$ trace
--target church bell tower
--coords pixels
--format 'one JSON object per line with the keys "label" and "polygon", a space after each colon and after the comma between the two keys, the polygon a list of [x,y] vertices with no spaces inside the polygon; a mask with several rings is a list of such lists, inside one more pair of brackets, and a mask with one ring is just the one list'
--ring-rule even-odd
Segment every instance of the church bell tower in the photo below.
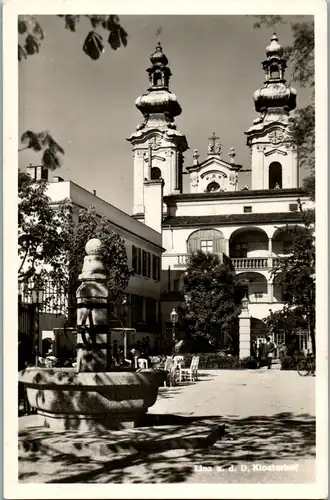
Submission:
{"label": "church bell tower", "polygon": [[[169,81],[172,73],[168,65],[168,60],[162,49],[159,40],[155,51],[150,57],[151,66],[147,70],[149,81],[149,86],[147,92],[140,96],[135,103],[144,118],[143,122],[128,139],[133,147],[134,191],[134,201],[133,216],[139,220],[148,224],[146,217],[146,212],[151,212],[152,206],[146,206],[157,202],[157,196],[182,193],[183,154],[188,148],[186,137],[178,131],[174,122],[174,118],[182,113],[176,96],[169,89]],[[162,205],[162,199],[158,199],[158,203]],[[161,190],[155,187],[161,185]]]}
{"label": "church bell tower", "polygon": [[289,113],[296,108],[296,90],[288,85],[284,77],[286,61],[283,57],[283,47],[279,44],[278,37],[274,34],[269,45],[266,49],[266,59],[262,64],[265,74],[263,86],[254,93],[255,110],[261,115],[253,121],[253,126],[246,132],[247,138],[247,143],[251,151],[251,167],[252,173],[251,186],[252,190],[265,189],[271,189],[294,188],[298,187],[298,171],[297,150],[291,139],[289,129]]}

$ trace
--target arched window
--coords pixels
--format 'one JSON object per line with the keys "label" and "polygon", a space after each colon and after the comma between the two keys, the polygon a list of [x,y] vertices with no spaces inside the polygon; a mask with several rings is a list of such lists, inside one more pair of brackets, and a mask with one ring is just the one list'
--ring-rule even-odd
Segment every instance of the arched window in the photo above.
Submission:
{"label": "arched window", "polygon": [[162,80],[162,76],[160,72],[158,71],[156,71],[153,76],[153,83],[155,86],[160,85]]}
{"label": "arched window", "polygon": [[279,78],[280,76],[279,68],[277,64],[272,64],[270,68],[270,78]]}
{"label": "arched window", "polygon": [[278,162],[272,162],[269,167],[269,189],[281,189],[282,187],[282,165]]}
{"label": "arched window", "polygon": [[221,231],[213,229],[203,229],[193,232],[189,237],[187,243],[187,247],[188,253],[193,253],[199,250],[203,251],[205,253],[224,253],[224,237]]}
{"label": "arched window", "polygon": [[214,192],[219,190],[220,189],[220,185],[216,182],[212,182],[210,183],[209,183],[206,189],[207,192]]}
{"label": "arched window", "polygon": [[156,180],[161,178],[161,170],[157,167],[152,167],[151,170],[151,180]]}

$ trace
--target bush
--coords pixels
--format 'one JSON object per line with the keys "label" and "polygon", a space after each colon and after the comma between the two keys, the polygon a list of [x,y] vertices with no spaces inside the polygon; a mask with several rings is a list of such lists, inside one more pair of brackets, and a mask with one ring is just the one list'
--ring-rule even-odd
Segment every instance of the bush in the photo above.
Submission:
{"label": "bush", "polygon": [[300,360],[305,358],[304,356],[300,354],[301,355],[291,356],[286,356],[281,359],[281,370],[296,370],[297,368],[297,364],[298,364]]}
{"label": "bush", "polygon": [[251,356],[244,358],[241,361],[241,368],[244,369],[256,369],[257,367],[257,362],[255,358]]}
{"label": "bush", "polygon": [[199,356],[199,369],[253,369],[257,367],[255,359],[251,357],[248,357],[241,360],[236,356],[227,356],[222,354],[212,353],[198,353],[196,354],[188,353],[184,355],[185,362],[185,366],[187,369],[190,365],[193,356]]}

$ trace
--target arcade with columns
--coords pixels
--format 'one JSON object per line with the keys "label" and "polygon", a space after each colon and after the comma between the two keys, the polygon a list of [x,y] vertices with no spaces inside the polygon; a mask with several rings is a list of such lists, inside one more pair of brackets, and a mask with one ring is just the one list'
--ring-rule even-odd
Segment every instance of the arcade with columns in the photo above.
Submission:
{"label": "arcade with columns", "polygon": [[[163,321],[167,321],[170,313],[183,299],[182,288],[188,255],[197,250],[219,254],[222,259],[226,257],[230,259],[249,300],[249,312],[251,316],[260,320],[269,314],[269,310],[275,311],[283,307],[282,289],[272,278],[271,272],[278,258],[288,254],[291,238],[287,228],[291,226],[303,228],[299,202],[305,208],[312,207],[312,203],[299,186],[297,150],[290,137],[289,126],[290,112],[296,108],[296,90],[287,84],[285,77],[286,61],[278,38],[275,33],[266,49],[266,57],[262,64],[265,80],[253,96],[255,109],[258,115],[246,132],[246,142],[251,154],[251,163],[246,170],[251,171],[251,187],[239,188],[239,177],[244,168],[237,163],[234,147],[224,157],[219,137],[214,132],[209,139],[208,152],[206,159],[201,159],[198,151],[194,149],[192,165],[184,165],[184,154],[188,147],[187,138],[176,128],[175,119],[182,111],[177,98],[170,90],[170,70],[167,58],[159,41],[154,53],[150,57],[151,66],[147,69],[150,82],[147,91],[137,99],[135,104],[143,116],[143,121],[128,139],[133,147],[134,197],[133,217],[161,233],[163,246],[161,288],[162,293],[161,310]],[[189,192],[183,192],[183,174],[189,177]]]}

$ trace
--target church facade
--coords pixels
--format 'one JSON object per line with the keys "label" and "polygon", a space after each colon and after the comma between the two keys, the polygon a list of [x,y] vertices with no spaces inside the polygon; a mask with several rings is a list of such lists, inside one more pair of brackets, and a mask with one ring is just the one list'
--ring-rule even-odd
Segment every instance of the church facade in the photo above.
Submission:
{"label": "church facade", "polygon": [[[143,115],[143,121],[128,139],[133,149],[134,195],[133,217],[162,234],[162,245],[166,251],[162,254],[161,307],[163,322],[168,321],[170,312],[184,300],[182,293],[184,274],[189,256],[193,252],[201,250],[230,258],[239,280],[249,300],[249,309],[252,317],[261,320],[269,314],[269,310],[276,311],[283,307],[283,296],[281,287],[272,276],[272,270],[278,258],[287,255],[292,240],[286,228],[293,226],[303,226],[298,200],[307,208],[313,205],[299,185],[297,149],[290,136],[289,129],[290,112],[296,108],[296,90],[287,84],[285,78],[286,61],[283,56],[283,49],[275,33],[265,51],[266,57],[262,64],[265,75],[264,81],[253,97],[257,117],[245,133],[251,159],[251,187],[239,188],[239,177],[243,169],[236,161],[234,148],[224,157],[219,138],[214,132],[209,139],[207,158],[202,159],[196,149],[193,153],[193,164],[183,167],[184,153],[188,148],[188,142],[184,134],[176,128],[175,119],[182,111],[177,98],[170,90],[169,84],[171,73],[167,59],[159,42],[155,51],[150,58],[151,65],[147,70],[149,77],[148,91],[136,100],[136,105]],[[183,190],[183,174],[189,177],[189,193]]]}

